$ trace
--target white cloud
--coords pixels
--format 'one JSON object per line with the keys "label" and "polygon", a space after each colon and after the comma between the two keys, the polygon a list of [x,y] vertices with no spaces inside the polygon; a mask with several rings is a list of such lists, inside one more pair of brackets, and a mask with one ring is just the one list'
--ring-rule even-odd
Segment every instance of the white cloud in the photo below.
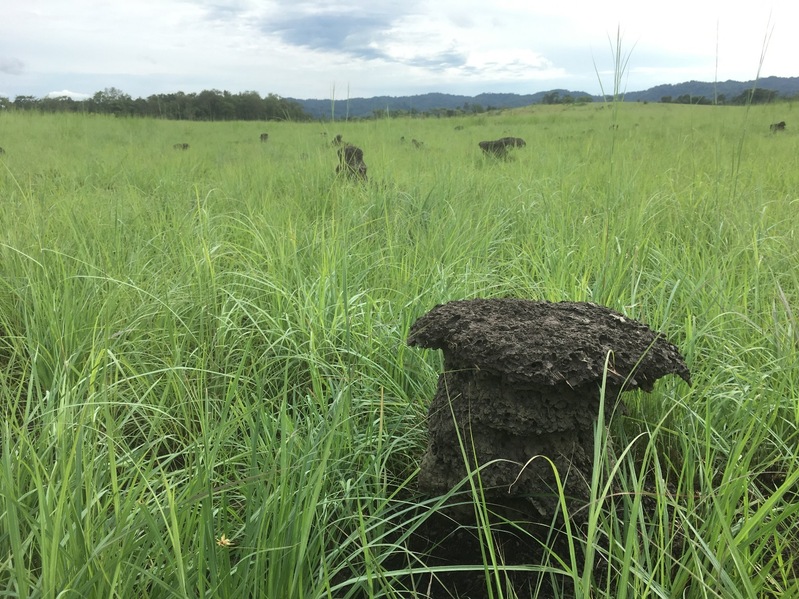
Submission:
{"label": "white cloud", "polygon": [[[0,84],[13,95],[44,95],[55,89],[82,89],[95,91],[114,86],[135,97],[169,91],[199,91],[203,89],[253,90],[295,97],[327,97],[332,83],[358,90],[357,95],[395,95],[433,91],[472,93],[498,90],[524,93],[560,88],[599,93],[598,75],[614,70],[612,46],[621,32],[623,52],[630,54],[625,81],[630,91],[692,79],[751,80],[757,75],[799,76],[799,41],[792,31],[799,18],[799,5],[793,0],[775,0],[769,4],[737,4],[719,1],[672,0],[664,5],[625,0],[532,3],[528,0],[438,0],[434,3],[415,0],[144,0],[123,3],[98,0],[39,0],[8,3],[0,24]],[[766,37],[769,45],[761,65],[761,55]]]}
{"label": "white cloud", "polygon": [[45,97],[52,98],[69,98],[75,100],[84,100],[92,97],[92,94],[89,94],[77,92],[73,92],[69,90],[64,90],[60,91],[56,91],[50,92]]}

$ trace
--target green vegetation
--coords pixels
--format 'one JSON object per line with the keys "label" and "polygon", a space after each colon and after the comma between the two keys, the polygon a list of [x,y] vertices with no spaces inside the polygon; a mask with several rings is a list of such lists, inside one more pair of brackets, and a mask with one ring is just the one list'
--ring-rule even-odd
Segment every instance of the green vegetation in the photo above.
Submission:
{"label": "green vegetation", "polygon": [[311,119],[299,104],[270,93],[265,98],[253,90],[234,94],[227,91],[214,90],[204,90],[198,93],[186,93],[182,92],[154,94],[144,98],[134,98],[120,90],[112,87],[95,93],[91,98],[77,100],[67,96],[37,98],[33,96],[17,96],[12,103],[8,98],[0,97],[0,109],[13,107],[18,110],[38,111],[44,113],[75,113],[147,117],[181,120],[218,121],[249,120],[284,120],[299,121]]}
{"label": "green vegetation", "polygon": [[[415,512],[414,476],[424,448],[426,406],[434,392],[441,356],[405,347],[410,323],[440,302],[462,298],[500,296],[599,302],[663,331],[679,346],[693,372],[693,388],[668,377],[652,393],[627,396],[628,413],[612,421],[613,441],[597,447],[589,528],[571,531],[574,552],[529,567],[579,598],[755,598],[799,596],[799,163],[799,138],[791,123],[792,105],[723,108],[669,104],[541,105],[525,111],[442,120],[385,119],[354,123],[212,123],[7,112],[0,119],[0,321],[0,595],[20,597],[260,597],[265,598],[424,597],[429,580],[422,555],[406,553],[403,534],[438,505],[434,497]],[[335,179],[336,155],[328,140],[338,133],[364,149],[370,180],[366,186]],[[528,143],[503,161],[483,157],[476,142],[505,135],[522,136]],[[486,543],[491,597],[507,597],[501,553]],[[787,132],[771,135],[768,124],[788,120]],[[425,142],[421,150],[400,142],[402,136]]]}
{"label": "green vegetation", "polygon": [[[54,113],[106,114],[184,120],[218,121],[253,120],[301,121],[306,120],[346,120],[410,116],[458,117],[537,104],[581,104],[599,101],[613,101],[613,94],[593,96],[587,92],[558,89],[521,95],[513,93],[482,93],[476,96],[430,93],[410,96],[342,97],[333,88],[332,99],[289,99],[270,93],[263,97],[256,91],[233,93],[215,89],[192,92],[163,93],[134,98],[121,90],[111,86],[82,101],[67,97],[37,97],[19,94],[13,100],[0,96],[0,110],[9,109]],[[799,78],[769,77],[752,81],[701,82],[693,81],[677,84],[666,84],[640,91],[625,91],[620,77],[626,70],[627,59],[613,46],[614,59],[617,63],[613,83],[617,97],[629,101],[714,105],[745,105],[795,102],[799,97]],[[621,44],[623,40],[618,37],[614,44]]]}
{"label": "green vegetation", "polygon": [[675,103],[686,104],[709,105],[714,104],[721,105],[728,104],[742,106],[747,106],[753,104],[767,104],[778,101],[778,92],[771,90],[756,87],[740,93],[728,101],[725,94],[718,94],[714,97],[708,98],[702,95],[697,96],[693,96],[689,94],[684,94],[674,98],[671,96],[663,96],[660,101],[666,103],[674,102]]}

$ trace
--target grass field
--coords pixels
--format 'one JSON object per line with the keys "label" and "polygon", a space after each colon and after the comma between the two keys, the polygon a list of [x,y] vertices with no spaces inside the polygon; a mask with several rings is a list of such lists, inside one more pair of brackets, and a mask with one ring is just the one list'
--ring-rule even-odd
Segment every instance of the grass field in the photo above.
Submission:
{"label": "grass field", "polygon": [[[259,597],[264,598],[423,597],[433,569],[402,547],[417,466],[425,447],[425,416],[441,366],[440,353],[407,348],[409,325],[438,303],[456,299],[501,296],[599,302],[661,330],[680,348],[693,374],[693,387],[669,376],[650,394],[628,394],[628,413],[612,422],[613,444],[599,446],[589,529],[573,532],[574,555],[529,566],[566,598],[799,598],[799,127],[791,103],[749,108],[647,104],[553,106],[455,119],[382,120],[346,123],[199,123],[13,113],[0,119],[0,300],[0,597]],[[337,158],[329,140],[337,133],[363,148],[371,181],[363,186],[334,177]],[[483,158],[476,142],[508,135],[528,141],[502,161]],[[488,561],[488,597],[509,597],[500,556]],[[608,564],[614,583],[592,575],[598,561]],[[770,134],[769,123],[786,120],[786,132]],[[400,138],[425,142],[419,150]]]}

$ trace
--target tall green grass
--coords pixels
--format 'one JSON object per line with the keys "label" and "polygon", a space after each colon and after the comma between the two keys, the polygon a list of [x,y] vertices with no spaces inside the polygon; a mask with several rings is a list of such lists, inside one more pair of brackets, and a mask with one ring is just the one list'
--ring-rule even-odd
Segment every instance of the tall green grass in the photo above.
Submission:
{"label": "tall green grass", "polygon": [[[434,569],[407,548],[406,538],[444,500],[416,497],[413,480],[425,445],[425,414],[441,364],[439,355],[405,347],[411,322],[438,303],[461,298],[502,296],[600,302],[662,330],[681,348],[693,372],[694,386],[664,379],[652,394],[630,394],[627,413],[611,422],[612,442],[598,435],[589,530],[571,530],[573,553],[528,567],[569,597],[786,597],[799,594],[798,555],[799,265],[799,135],[770,135],[768,123],[791,118],[793,104],[743,108],[619,103],[615,106],[545,107],[458,119],[407,119],[327,124],[188,123],[11,113],[0,115],[4,154],[0,169],[0,595],[26,597],[424,597]],[[335,178],[336,155],[328,140],[338,133],[364,149],[371,182],[363,187]],[[481,155],[476,142],[505,135],[523,136],[529,145],[500,162]],[[509,598],[504,565],[485,530],[488,594]],[[399,141],[402,136],[425,142],[420,150]],[[186,153],[171,149],[178,142],[191,143]],[[463,482],[479,499],[480,484]]]}

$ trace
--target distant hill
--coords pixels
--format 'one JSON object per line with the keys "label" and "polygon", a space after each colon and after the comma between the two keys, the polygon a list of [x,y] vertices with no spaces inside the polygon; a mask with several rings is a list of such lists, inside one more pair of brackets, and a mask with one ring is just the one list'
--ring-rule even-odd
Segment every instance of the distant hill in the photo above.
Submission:
{"label": "distant hill", "polygon": [[[703,96],[710,99],[714,98],[715,94],[724,95],[728,100],[756,86],[754,80],[743,82],[728,80],[728,81],[712,83],[695,81],[691,81],[678,84],[668,84],[656,86],[645,91],[629,92],[625,94],[625,101],[643,101],[660,102],[662,98],[670,96],[674,98],[684,95],[689,95],[695,97]],[[778,92],[779,96],[786,97],[796,96],[799,92],[799,77],[784,78],[780,77],[768,77],[757,80],[756,87]]]}
{"label": "distant hill", "polygon": [[[408,96],[383,96],[368,98],[337,99],[333,104],[330,100],[285,98],[299,104],[305,112],[315,119],[330,119],[332,109],[336,119],[351,117],[371,117],[378,111],[416,113],[446,112],[447,110],[478,111],[482,109],[516,108],[541,103],[546,97],[556,93],[559,97],[571,96],[576,99],[588,96],[594,101],[601,101],[602,97],[579,91],[556,89],[523,95],[510,93],[485,93],[475,96],[436,93]],[[656,86],[644,91],[626,92],[624,96],[625,101],[638,101],[659,102],[665,97],[677,98],[686,95],[697,97],[703,96],[709,99],[722,95],[729,100],[754,87],[755,80],[743,82],[729,80],[722,82],[708,82],[692,81],[676,84],[667,84]],[[782,97],[799,96],[799,77],[766,77],[757,81],[757,87],[775,91]]]}
{"label": "distant hill", "polygon": [[333,108],[330,100],[307,99],[303,100],[291,98],[285,99],[300,104],[304,111],[316,119],[330,119],[332,108],[336,118],[373,116],[375,111],[419,113],[463,109],[469,110],[469,107],[479,107],[483,109],[514,108],[540,103],[546,94],[557,92],[562,96],[569,95],[576,97],[591,96],[586,92],[573,92],[563,89],[524,95],[509,93],[487,93],[471,96],[437,93],[399,97],[383,96],[367,98],[336,99]]}

